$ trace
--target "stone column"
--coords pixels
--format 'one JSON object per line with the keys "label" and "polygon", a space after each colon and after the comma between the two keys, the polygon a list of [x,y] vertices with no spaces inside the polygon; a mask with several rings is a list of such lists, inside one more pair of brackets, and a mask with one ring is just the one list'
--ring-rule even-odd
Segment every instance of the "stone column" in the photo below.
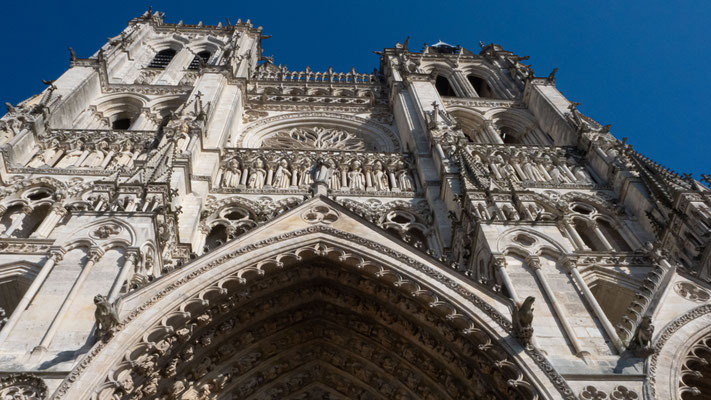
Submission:
{"label": "stone column", "polygon": [[594,221],[591,221],[588,225],[593,232],[594,232],[598,239],[602,242],[604,247],[609,251],[613,251],[611,252],[617,251],[611,245],[600,229],[598,224]]}
{"label": "stone column", "polygon": [[58,223],[69,213],[62,203],[58,202],[53,204],[48,214],[43,221],[36,230],[30,237],[42,238],[46,238],[51,232]]}
{"label": "stone column", "polygon": [[494,125],[493,121],[489,120],[485,121],[485,127],[484,131],[488,134],[490,142],[496,144],[502,144],[504,143],[499,132]]}
{"label": "stone column", "polygon": [[135,248],[129,248],[124,255],[125,260],[118,277],[111,289],[108,299],[109,302],[113,303],[119,295],[122,288],[127,279],[132,272],[136,273],[135,272],[135,266],[139,259],[139,250]]}
{"label": "stone column", "polygon": [[577,264],[577,259],[573,257],[562,257],[560,260],[572,276],[577,285],[583,293],[584,297],[593,310],[600,321],[618,353],[621,354],[624,352],[625,348],[615,329],[600,306],[597,300],[590,290],[579,271]]}
{"label": "stone column", "polygon": [[388,168],[387,171],[389,179],[390,185],[390,191],[393,192],[399,192],[400,188],[398,187],[394,172],[393,172],[392,168]]}
{"label": "stone column", "polygon": [[458,86],[462,89],[462,93],[465,97],[476,98],[480,97],[467,78],[463,71],[455,70],[452,76],[458,82]]}
{"label": "stone column", "polygon": [[272,188],[272,183],[274,172],[274,166],[275,166],[273,162],[268,162],[266,163],[267,173],[264,186],[265,190],[266,189]]}
{"label": "stone column", "polygon": [[196,239],[195,246],[192,250],[198,255],[203,255],[203,248],[205,244],[206,237],[209,233],[211,229],[210,227],[203,223],[198,226],[198,235]]}
{"label": "stone column", "polygon": [[63,257],[66,252],[63,248],[59,247],[49,249],[49,256],[45,261],[40,271],[22,297],[16,307],[5,326],[0,332],[0,342],[2,342],[8,337],[10,332],[17,323],[32,300],[39,291],[44,282],[56,264],[63,259]]}
{"label": "stone column", "polygon": [[513,284],[508,275],[506,269],[507,264],[504,256],[494,256],[493,260],[493,264],[496,270],[512,300],[518,305],[520,301]]}
{"label": "stone column", "polygon": [[249,173],[249,168],[244,166],[241,177],[240,186],[245,187],[247,182]]}
{"label": "stone column", "polygon": [[567,232],[577,250],[589,250],[582,239],[577,232],[574,227],[572,223],[570,218],[566,216],[562,220],[561,225],[563,229]]}
{"label": "stone column", "polygon": [[375,191],[376,189],[373,184],[373,179],[372,166],[368,165],[367,165],[363,167],[363,172],[365,176],[366,182],[366,186],[365,190],[370,191]]}
{"label": "stone column", "polygon": [[548,284],[547,279],[541,268],[541,262],[539,257],[531,255],[525,261],[527,266],[533,270],[545,294],[554,310],[559,322],[563,327],[567,337],[570,341],[576,356],[580,357],[587,363],[590,359],[589,352],[583,350],[572,327],[569,322],[566,314],[561,305],[556,298],[555,293]]}
{"label": "stone column", "polygon": [[103,255],[104,251],[97,247],[92,247],[87,254],[87,261],[59,309],[38,347],[43,350],[46,350],[51,342],[59,326],[64,319],[71,305],[81,289],[84,282],[93,268],[92,268],[100,259]]}

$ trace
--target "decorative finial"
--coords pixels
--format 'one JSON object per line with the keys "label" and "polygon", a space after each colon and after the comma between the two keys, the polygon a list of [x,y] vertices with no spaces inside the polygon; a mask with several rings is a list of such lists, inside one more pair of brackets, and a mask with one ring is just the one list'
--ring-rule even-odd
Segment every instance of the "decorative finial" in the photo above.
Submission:
{"label": "decorative finial", "polygon": [[76,59],[76,55],[72,47],[68,47],[68,48],[70,55],[70,61],[75,61]]}
{"label": "decorative finial", "polygon": [[555,75],[558,69],[557,67],[553,69],[553,70],[549,75],[546,80],[550,83],[555,84]]}
{"label": "decorative finial", "polygon": [[708,185],[711,186],[711,176],[710,176],[706,174],[701,174],[702,181]]}

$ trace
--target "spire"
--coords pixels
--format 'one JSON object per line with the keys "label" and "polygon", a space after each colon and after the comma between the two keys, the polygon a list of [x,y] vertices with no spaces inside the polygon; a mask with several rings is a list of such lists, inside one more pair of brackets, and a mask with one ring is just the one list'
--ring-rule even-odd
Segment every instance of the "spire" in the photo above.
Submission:
{"label": "spire", "polygon": [[153,183],[170,183],[170,180],[175,152],[175,139],[170,139],[163,146],[155,150],[149,154],[145,164],[139,169],[125,183],[132,183],[146,184]]}
{"label": "spire", "polygon": [[672,171],[644,156],[627,145],[623,150],[632,163],[649,190],[654,199],[661,202],[668,207],[672,208],[675,195],[681,192],[696,192],[695,186],[685,179]]}

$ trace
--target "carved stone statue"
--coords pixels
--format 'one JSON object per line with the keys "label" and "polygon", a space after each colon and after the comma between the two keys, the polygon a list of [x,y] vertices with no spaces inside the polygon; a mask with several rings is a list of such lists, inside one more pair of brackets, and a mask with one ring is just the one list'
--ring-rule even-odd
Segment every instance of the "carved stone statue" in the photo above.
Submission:
{"label": "carved stone statue", "polygon": [[516,337],[524,347],[529,347],[532,345],[533,329],[532,325],[533,315],[533,304],[535,300],[534,296],[528,296],[520,306],[516,305],[513,310],[512,316],[513,330]]}
{"label": "carved stone statue", "polygon": [[233,159],[228,161],[223,174],[222,183],[223,187],[236,187],[240,184],[242,173],[239,160]]}
{"label": "carved stone statue", "polygon": [[330,169],[329,188],[333,190],[339,190],[341,187],[341,171],[336,168],[336,163],[330,158],[327,163]]}
{"label": "carved stone statue", "polygon": [[377,191],[389,191],[388,176],[383,170],[383,166],[380,161],[376,161],[374,165],[373,177],[374,179],[374,185]]}
{"label": "carved stone statue", "polygon": [[411,191],[409,192],[415,191],[415,187],[414,182],[408,171],[406,169],[402,169],[397,173],[397,177],[398,185],[401,191]]}
{"label": "carved stone statue", "polygon": [[317,160],[316,167],[314,183],[324,183],[328,184],[331,176],[331,169],[329,165],[322,159],[320,158]]}
{"label": "carved stone statue", "polygon": [[290,186],[292,173],[289,169],[288,161],[284,159],[281,159],[277,167],[273,180],[273,187],[278,188],[287,188]]}
{"label": "carved stone statue", "polygon": [[261,159],[257,159],[249,177],[247,184],[247,187],[251,189],[261,189],[264,185],[266,175],[266,171],[264,168],[264,161]]}
{"label": "carved stone statue", "polygon": [[100,295],[96,295],[94,298],[94,302],[96,306],[95,315],[97,326],[96,332],[98,336],[102,336],[110,332],[112,328],[119,324],[119,319],[115,304],[110,304],[106,296]]}
{"label": "carved stone statue", "polygon": [[352,162],[351,166],[351,170],[348,174],[348,178],[349,188],[352,190],[357,190],[361,191],[365,190],[365,179],[364,175],[361,171],[361,163],[357,160]]}

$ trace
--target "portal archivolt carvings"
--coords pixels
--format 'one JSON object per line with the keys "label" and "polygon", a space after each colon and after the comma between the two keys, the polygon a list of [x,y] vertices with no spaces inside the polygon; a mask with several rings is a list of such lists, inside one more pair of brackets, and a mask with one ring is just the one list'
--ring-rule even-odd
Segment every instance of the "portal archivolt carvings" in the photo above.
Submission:
{"label": "portal archivolt carvings", "polygon": [[[536,398],[537,390],[499,340],[490,336],[489,329],[478,325],[434,292],[409,278],[348,250],[317,242],[238,269],[186,298],[178,308],[166,310],[157,325],[129,328],[133,319],[138,318],[147,307],[137,308],[120,327],[124,326],[107,345],[124,336],[122,331],[128,330],[135,339],[141,339],[126,349],[126,358],[110,354],[102,355],[103,343],[96,346],[72,376],[82,371],[97,357],[113,359],[114,364],[104,384],[96,390],[108,396],[113,394],[123,398],[153,398],[159,395],[200,399],[210,393],[249,388],[252,393],[263,393],[257,388],[283,394],[286,387],[270,385],[286,381],[275,378],[294,369],[290,364],[279,364],[275,372],[265,373],[276,359],[264,355],[281,353],[272,346],[269,351],[261,338],[270,337],[278,331],[291,332],[289,326],[304,320],[317,322],[303,324],[318,333],[305,339],[344,349],[342,344],[328,342],[327,326],[348,327],[355,332],[337,334],[336,338],[356,337],[370,342],[375,350],[395,347],[403,350],[387,356],[397,361],[401,355],[423,375],[440,377],[433,384],[434,397],[423,397],[415,391],[426,389],[405,385],[406,376],[397,376],[402,384],[369,382],[362,389],[362,379],[347,385],[346,393],[371,393],[370,398],[398,398],[383,394],[401,392],[405,398],[442,398],[437,391],[451,398],[478,398],[489,392],[496,398]],[[362,370],[348,367],[345,361],[330,361],[335,356],[346,361],[351,356],[342,352],[335,355],[317,354],[319,368],[336,369],[344,376]],[[221,366],[223,362],[235,363],[246,356],[250,361],[249,385],[242,381],[243,371]],[[389,371],[387,358],[363,359],[363,352],[356,352],[362,363]],[[164,384],[160,374],[171,370],[170,364],[179,366],[171,382],[183,382],[176,387]],[[231,259],[235,256],[220,256],[200,269],[206,271]],[[57,392],[60,399],[68,389],[83,390],[64,384]],[[548,363],[535,350],[531,355],[542,366]],[[557,388],[567,394],[571,391],[562,380],[558,380]],[[328,229],[316,226],[303,232],[317,232]],[[170,286],[183,285],[187,280],[178,278]],[[406,347],[419,356],[409,359]],[[272,360],[265,364],[255,362],[262,359]],[[491,308],[477,300],[478,307]],[[216,376],[231,370],[231,376]],[[318,377],[323,384],[328,373]],[[137,337],[135,328],[145,332]],[[250,252],[260,247],[249,245]],[[501,320],[494,310],[493,319]],[[302,337],[289,332],[288,337]],[[235,349],[249,349],[235,354]],[[556,374],[547,366],[546,372]],[[382,371],[371,376],[383,376]],[[190,273],[191,279],[200,274]]]}
{"label": "portal archivolt carvings", "polygon": [[[301,389],[312,380],[323,382],[334,388],[344,397],[370,399],[421,399],[500,398],[535,398],[532,388],[504,350],[494,343],[485,332],[475,328],[448,324],[441,314],[428,312],[426,306],[377,281],[343,269],[329,260],[300,261],[247,285],[223,281],[223,293],[208,289],[201,297],[211,304],[206,310],[191,300],[177,313],[171,313],[166,318],[174,324],[175,333],[159,340],[160,330],[150,329],[147,337],[158,341],[140,345],[127,355],[130,361],[119,363],[100,392],[99,398],[118,394],[123,398],[158,398],[163,394],[175,399],[235,396],[242,398],[277,399]],[[466,327],[467,337],[460,334]]]}

